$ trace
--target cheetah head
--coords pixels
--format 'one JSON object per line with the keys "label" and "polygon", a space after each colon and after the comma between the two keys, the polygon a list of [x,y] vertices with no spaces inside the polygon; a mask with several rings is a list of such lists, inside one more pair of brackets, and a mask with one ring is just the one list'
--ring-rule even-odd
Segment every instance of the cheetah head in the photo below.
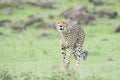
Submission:
{"label": "cheetah head", "polygon": [[69,26],[68,25],[70,20],[68,19],[60,19],[55,22],[56,27],[59,32],[68,32],[68,28]]}

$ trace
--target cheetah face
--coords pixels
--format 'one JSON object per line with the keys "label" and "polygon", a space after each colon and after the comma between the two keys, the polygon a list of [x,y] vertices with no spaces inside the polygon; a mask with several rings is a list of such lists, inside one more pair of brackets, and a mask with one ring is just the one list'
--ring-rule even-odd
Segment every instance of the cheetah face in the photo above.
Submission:
{"label": "cheetah face", "polygon": [[59,32],[67,32],[68,30],[68,24],[69,20],[67,19],[60,19],[56,21],[56,28],[57,28]]}

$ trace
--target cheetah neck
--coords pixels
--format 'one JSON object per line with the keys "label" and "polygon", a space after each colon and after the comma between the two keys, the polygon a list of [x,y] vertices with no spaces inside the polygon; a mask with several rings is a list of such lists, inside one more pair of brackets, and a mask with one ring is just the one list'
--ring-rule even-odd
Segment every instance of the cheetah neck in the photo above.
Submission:
{"label": "cheetah neck", "polygon": [[66,31],[68,32],[61,32],[60,35],[62,37],[66,37],[70,32],[70,30]]}
{"label": "cheetah neck", "polygon": [[72,29],[72,27],[70,25],[66,32],[60,32],[60,34],[63,38],[64,37],[70,33]]}

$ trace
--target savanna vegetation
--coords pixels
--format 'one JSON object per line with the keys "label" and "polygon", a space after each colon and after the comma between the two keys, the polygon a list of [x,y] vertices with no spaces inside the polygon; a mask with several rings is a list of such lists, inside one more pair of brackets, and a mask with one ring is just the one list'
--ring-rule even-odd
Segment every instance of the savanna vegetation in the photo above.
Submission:
{"label": "savanna vegetation", "polygon": [[[112,3],[109,5],[96,6],[89,2],[89,0],[55,0],[55,9],[43,8],[35,6],[32,6],[28,4],[24,4],[21,8],[16,7],[13,5],[9,5],[13,10],[13,13],[8,15],[1,12],[0,15],[0,20],[5,20],[7,19],[13,21],[19,20],[23,20],[23,23],[27,20],[29,15],[34,15],[38,17],[41,17],[46,23],[50,23],[55,21],[55,20],[60,18],[59,15],[64,11],[70,7],[77,5],[86,5],[91,13],[94,8],[100,9],[101,8],[105,8],[117,11],[118,15],[115,19],[110,19],[107,17],[98,18],[91,23],[93,24],[84,25],[86,24],[81,24],[82,28],[85,30],[86,36],[85,42],[84,45],[84,49],[86,49],[90,52],[86,61],[81,60],[80,66],[80,70],[75,74],[73,74],[72,70],[74,66],[75,62],[74,57],[72,60],[71,66],[69,70],[63,73],[61,69],[62,65],[62,56],[60,52],[60,49],[58,37],[58,32],[56,29],[48,28],[43,29],[45,28],[38,27],[38,23],[33,24],[29,26],[26,30],[23,30],[19,32],[14,32],[11,26],[9,25],[0,26],[0,80],[120,80],[120,57],[119,59],[120,53],[120,32],[116,33],[114,30],[115,26],[117,26],[120,22],[120,1],[118,0],[103,0],[101,1]],[[0,9],[1,11],[8,6],[7,4],[2,5],[4,4],[0,5]],[[52,19],[48,19],[48,15],[53,15]],[[18,26],[23,27],[23,24],[17,25],[19,24],[13,24]],[[22,0],[23,4],[24,3],[28,0]]]}

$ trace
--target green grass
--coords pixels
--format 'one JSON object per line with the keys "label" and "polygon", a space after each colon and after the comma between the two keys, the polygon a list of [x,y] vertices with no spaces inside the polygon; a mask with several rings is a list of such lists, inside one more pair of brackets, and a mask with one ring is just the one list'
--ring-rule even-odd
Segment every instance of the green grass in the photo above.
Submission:
{"label": "green grass", "polygon": [[[11,28],[7,27],[0,27],[0,33],[1,31],[4,35],[5,36],[0,36],[0,80],[119,80],[120,78],[120,57],[119,59],[120,53],[120,33],[114,33],[113,27],[119,24],[119,17],[115,19],[112,19],[102,18],[95,21],[94,20],[94,25],[82,25],[82,26],[86,33],[86,37],[84,45],[84,49],[86,49],[90,52],[86,61],[81,60],[80,66],[80,70],[75,74],[73,74],[72,69],[74,67],[75,61],[76,60],[72,59],[71,68],[70,66],[70,71],[65,72],[65,73],[61,72],[62,61],[61,56],[59,42],[58,37],[58,33],[56,30],[50,29],[36,29],[34,25],[21,33],[16,34],[12,32]],[[21,19],[26,20],[28,15],[30,14],[34,14],[38,16],[43,17],[46,21],[51,22],[58,18],[59,13],[71,6],[78,4],[87,5],[89,9],[93,10],[93,5],[87,2],[87,0],[81,0],[81,2],[77,0],[66,0],[63,2],[62,3],[62,0],[56,2],[58,3],[55,5],[58,9],[53,10],[49,9],[42,9],[37,7],[33,7],[28,5],[25,5],[25,9],[21,10],[14,8],[14,14],[8,16],[4,15],[4,14],[0,15],[0,20],[5,19],[10,19],[13,21],[19,19],[17,18]],[[113,0],[109,1],[112,2],[117,5],[103,6],[102,7],[98,6],[97,8],[101,8],[104,7],[118,11],[119,14],[120,12],[119,7],[120,3],[118,3]],[[53,14],[55,19],[51,20],[47,19],[47,14]],[[38,36],[43,33],[47,33],[51,35],[44,37],[40,37]],[[112,58],[111,62],[108,58]],[[64,5],[69,4],[66,6]]]}

